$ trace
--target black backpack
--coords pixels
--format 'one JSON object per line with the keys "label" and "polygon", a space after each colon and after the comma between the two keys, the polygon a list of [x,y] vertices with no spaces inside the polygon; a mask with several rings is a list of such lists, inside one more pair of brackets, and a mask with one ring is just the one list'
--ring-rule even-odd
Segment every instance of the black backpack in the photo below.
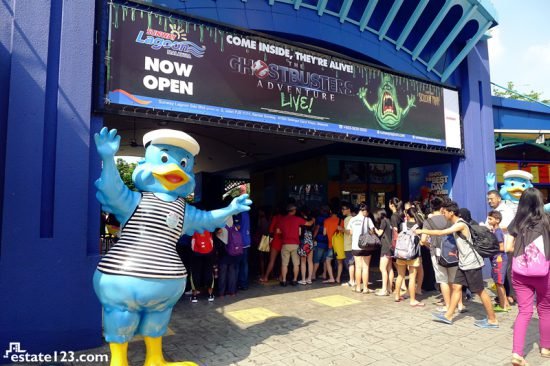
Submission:
{"label": "black backpack", "polygon": [[[471,225],[463,220],[459,220],[465,223],[468,227],[470,231],[472,238],[472,242],[468,241],[472,246],[475,251],[483,258],[489,258],[500,253],[500,247],[499,242],[497,238],[487,227],[479,225]],[[466,240],[460,232],[459,231],[459,236]]]}

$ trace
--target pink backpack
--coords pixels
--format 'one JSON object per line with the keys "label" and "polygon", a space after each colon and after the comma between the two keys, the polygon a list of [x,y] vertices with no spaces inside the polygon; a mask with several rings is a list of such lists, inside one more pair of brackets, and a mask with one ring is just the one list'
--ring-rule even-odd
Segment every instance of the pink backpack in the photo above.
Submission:
{"label": "pink backpack", "polygon": [[550,261],[546,260],[543,237],[542,234],[532,242],[525,246],[524,253],[520,255],[513,257],[512,264],[512,271],[517,274],[529,277],[542,277],[548,275],[550,267]]}

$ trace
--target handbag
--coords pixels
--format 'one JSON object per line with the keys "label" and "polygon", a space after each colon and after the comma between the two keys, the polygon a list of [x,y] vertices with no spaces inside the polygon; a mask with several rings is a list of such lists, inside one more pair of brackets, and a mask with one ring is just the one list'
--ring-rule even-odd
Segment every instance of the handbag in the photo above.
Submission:
{"label": "handbag", "polygon": [[359,235],[358,245],[361,250],[375,250],[381,247],[381,242],[377,235],[371,233],[370,231],[364,232],[364,227],[365,217],[363,220],[361,232],[360,237]]}
{"label": "handbag", "polygon": [[512,271],[520,275],[530,277],[543,277],[548,275],[550,268],[550,261],[546,260],[543,236],[541,235],[524,247],[524,253],[513,257],[512,262]]}
{"label": "handbag", "polygon": [[310,254],[313,249],[313,242],[314,244],[312,232],[309,230],[304,230],[302,237],[300,241],[299,247],[297,251],[298,255],[302,257],[306,257]]}
{"label": "handbag", "polygon": [[258,248],[258,251],[263,252],[269,252],[270,250],[270,245],[272,238],[268,235],[262,235]]}
{"label": "handbag", "polygon": [[[336,231],[333,235],[331,240],[334,253],[335,254],[337,259],[345,259],[344,242],[344,236],[343,232]],[[339,219],[338,226],[339,228],[341,223],[342,219]]]}

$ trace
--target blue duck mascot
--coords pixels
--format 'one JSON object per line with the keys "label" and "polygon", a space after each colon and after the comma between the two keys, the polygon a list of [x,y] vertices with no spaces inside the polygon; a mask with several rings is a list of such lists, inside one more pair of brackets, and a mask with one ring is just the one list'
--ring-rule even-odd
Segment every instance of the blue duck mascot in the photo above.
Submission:
{"label": "blue duck mascot", "polygon": [[152,131],[144,135],[145,157],[138,164],[132,176],[135,185],[139,192],[131,191],[121,180],[114,159],[120,145],[120,137],[116,131],[103,128],[94,138],[103,166],[100,178],[96,181],[97,197],[104,211],[114,214],[121,224],[122,230],[120,239],[115,245],[100,261],[93,277],[94,289],[103,307],[104,336],[111,349],[111,366],[128,366],[127,354],[128,342],[136,335],[143,335],[146,348],[145,366],[178,365],[197,365],[192,362],[167,363],[162,352],[162,336],[166,333],[172,310],[184,291],[187,277],[186,270],[176,251],[176,243],[183,234],[191,235],[195,232],[213,231],[216,227],[223,227],[228,217],[250,209],[251,202],[246,194],[236,197],[226,208],[210,211],[201,211],[186,203],[184,198],[193,192],[195,184],[193,171],[194,157],[199,153],[199,144],[189,135],[181,131],[163,129]]}
{"label": "blue duck mascot", "polygon": [[[512,209],[515,214],[520,197],[525,189],[533,187],[532,181],[533,179],[533,175],[527,171],[519,170],[510,170],[503,173],[504,182],[499,191],[500,194],[506,205],[507,205]],[[494,173],[488,173],[486,177],[486,182],[489,190],[496,190],[496,178]],[[550,204],[545,204],[545,211],[550,213]]]}

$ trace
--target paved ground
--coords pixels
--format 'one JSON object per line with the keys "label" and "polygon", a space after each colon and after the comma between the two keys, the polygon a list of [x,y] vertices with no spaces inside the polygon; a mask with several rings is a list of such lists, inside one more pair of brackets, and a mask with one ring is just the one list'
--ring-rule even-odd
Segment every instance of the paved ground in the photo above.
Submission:
{"label": "paved ground", "polygon": [[[511,313],[499,315],[500,329],[478,329],[473,324],[474,319],[482,317],[483,311],[479,301],[467,302],[468,312],[458,316],[454,325],[445,325],[432,321],[430,313],[434,310],[435,293],[424,295],[425,308],[411,308],[407,302],[394,303],[392,298],[352,293],[348,287],[323,285],[316,281],[313,286],[281,287],[276,284],[266,286],[257,284],[233,297],[217,298],[214,303],[208,303],[204,297],[197,304],[191,304],[188,296],[182,299],[175,309],[170,325],[173,334],[164,337],[164,349],[167,360],[175,361],[192,360],[201,365],[389,365],[509,365],[512,340],[512,327],[517,311],[515,307]],[[550,360],[540,358],[538,352],[538,321],[536,317],[532,320],[527,343],[527,359],[531,365],[550,365]],[[129,344],[130,365],[142,365],[145,357],[143,343],[138,340]],[[107,354],[109,348],[105,346],[84,353]]]}

